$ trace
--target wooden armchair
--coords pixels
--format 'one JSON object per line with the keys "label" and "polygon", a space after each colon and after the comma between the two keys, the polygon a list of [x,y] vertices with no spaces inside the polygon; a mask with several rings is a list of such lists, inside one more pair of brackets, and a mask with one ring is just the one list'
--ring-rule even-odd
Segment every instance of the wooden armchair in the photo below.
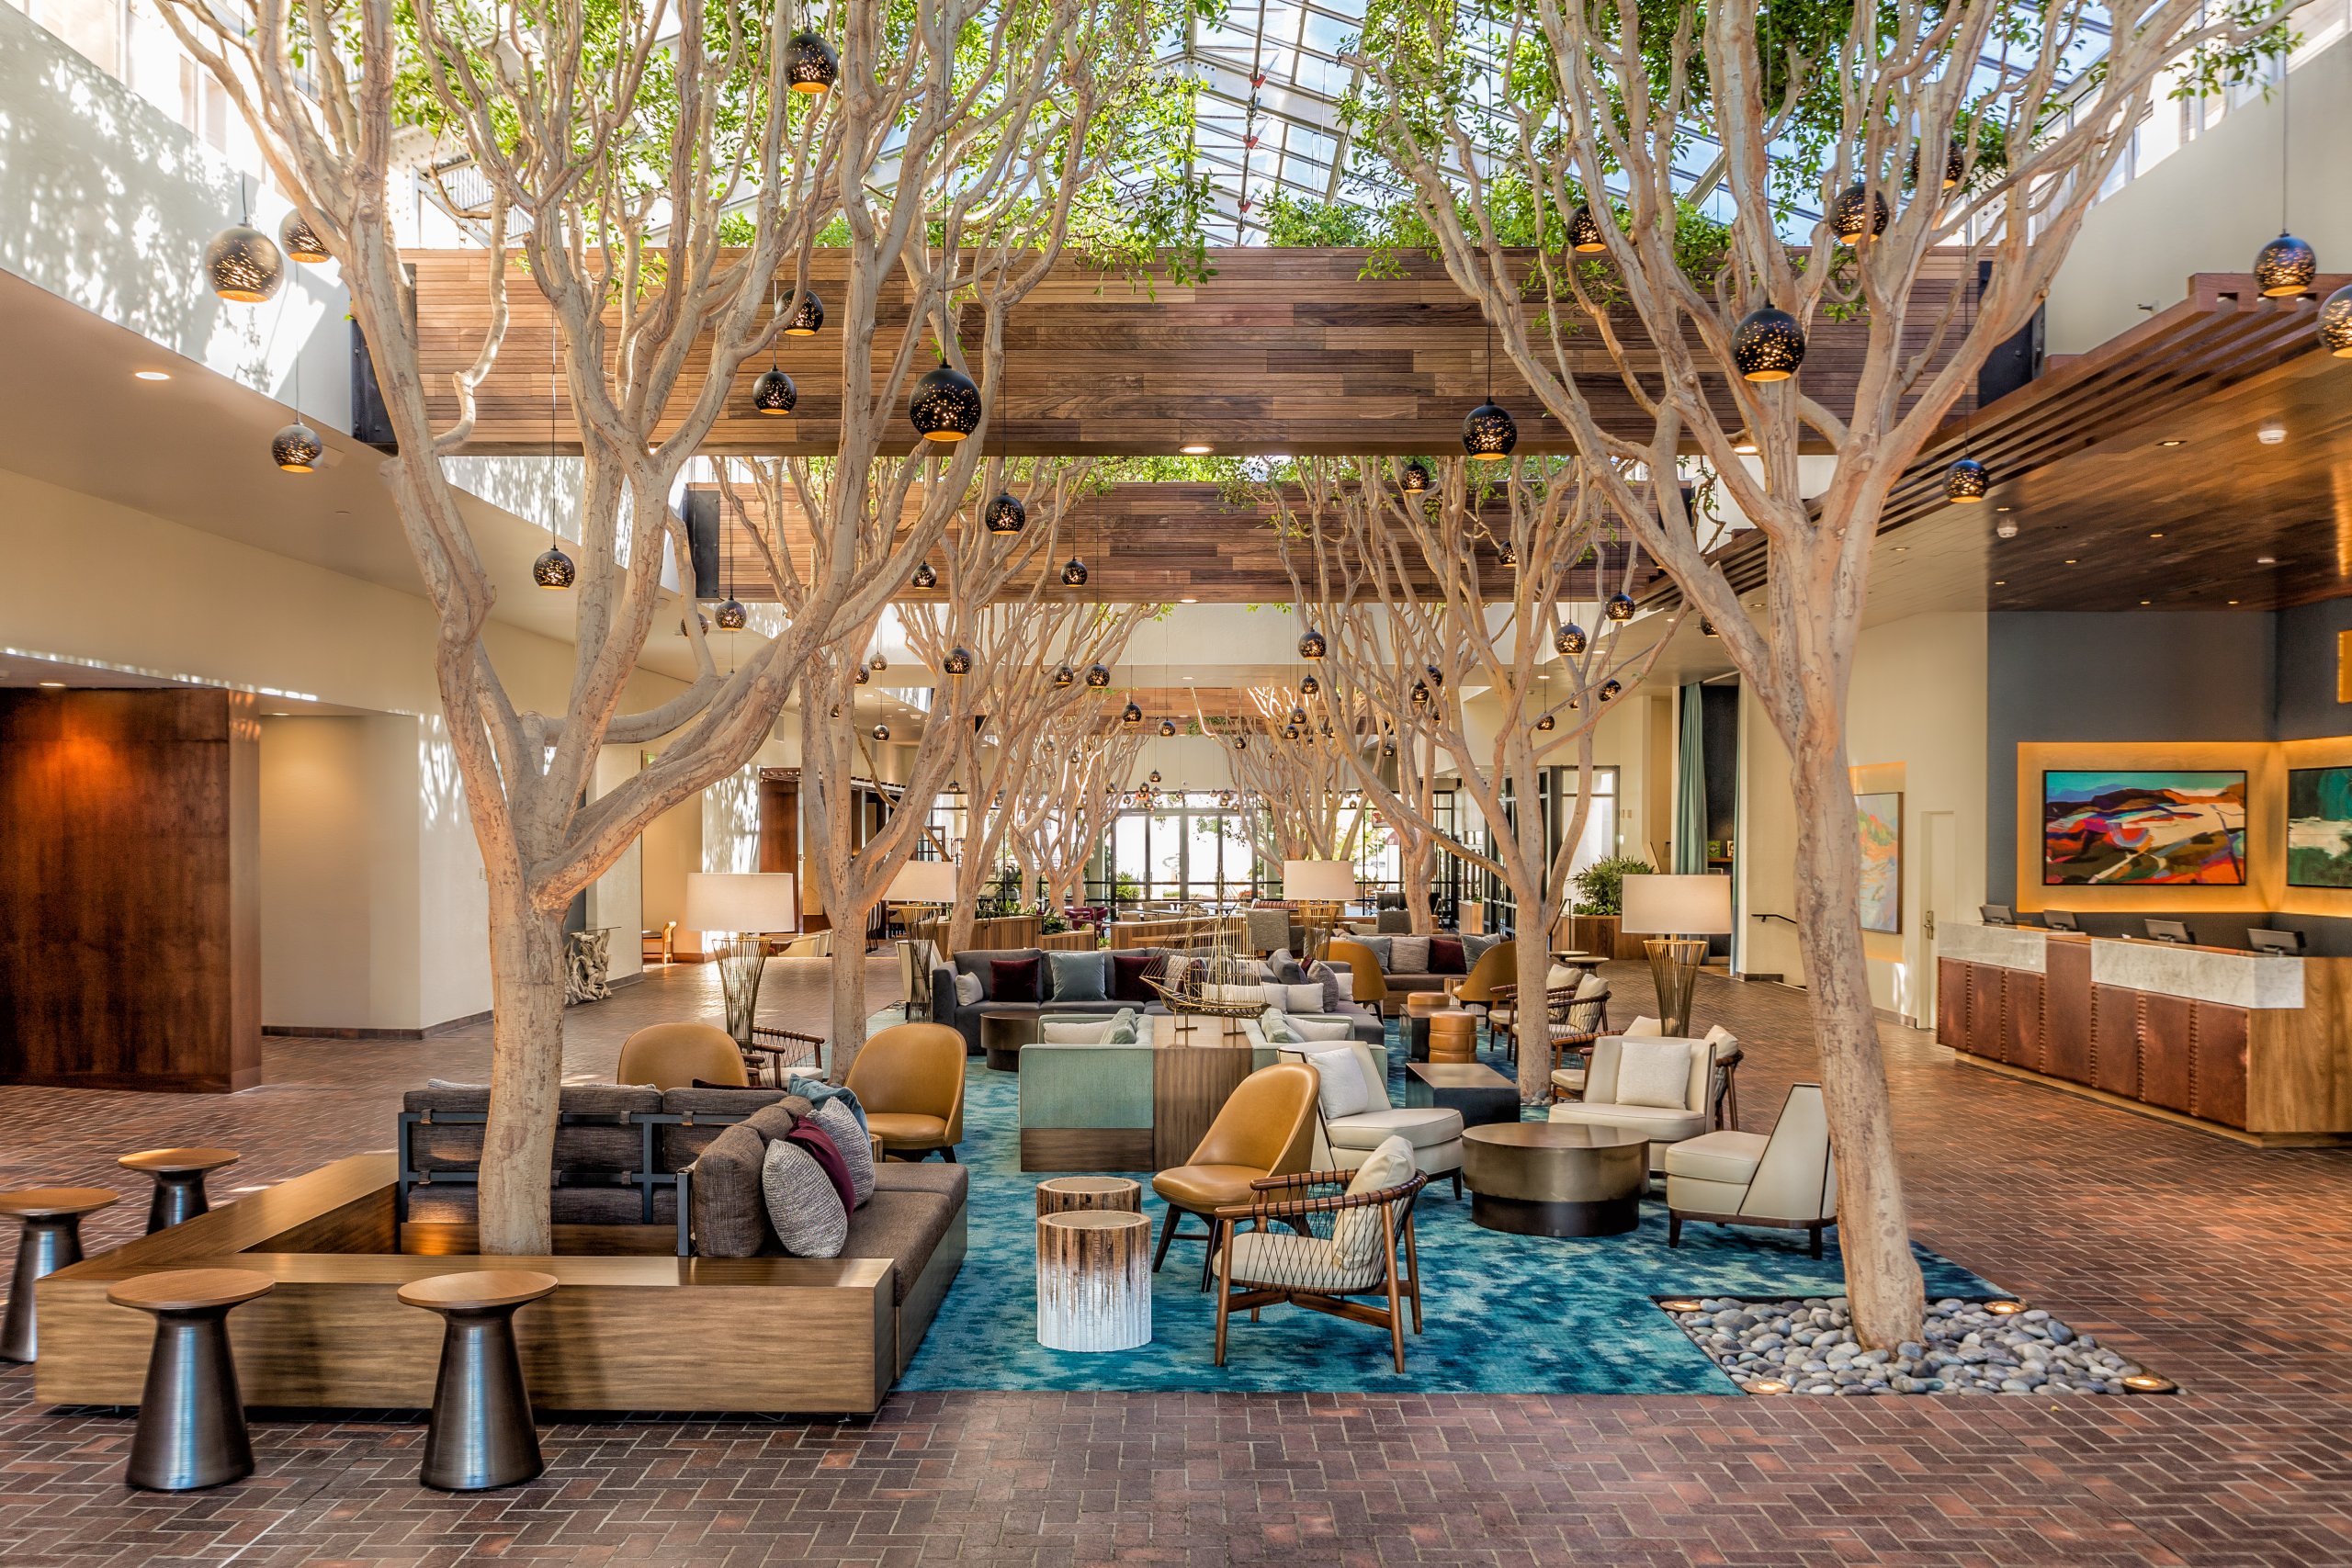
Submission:
{"label": "wooden armchair", "polygon": [[[797,1059],[805,1055],[810,1074],[822,1077],[823,1037],[791,1030],[754,1025],[752,1043],[741,1047],[749,1078],[759,1087],[782,1087],[787,1078],[787,1067],[799,1065]],[[754,1059],[755,1052],[765,1060]]]}
{"label": "wooden armchair", "polygon": [[[1359,1172],[1329,1170],[1253,1179],[1251,1201],[1220,1206],[1214,1213],[1218,1298],[1215,1343],[1215,1364],[1225,1364],[1230,1314],[1247,1308],[1253,1322],[1261,1307],[1286,1303],[1388,1330],[1396,1371],[1405,1371],[1404,1308],[1409,1303],[1413,1334],[1421,1333],[1421,1307],[1413,1212],[1414,1199],[1430,1178],[1418,1170],[1396,1185],[1363,1191],[1350,1190]],[[1351,1298],[1385,1296],[1385,1308]]]}

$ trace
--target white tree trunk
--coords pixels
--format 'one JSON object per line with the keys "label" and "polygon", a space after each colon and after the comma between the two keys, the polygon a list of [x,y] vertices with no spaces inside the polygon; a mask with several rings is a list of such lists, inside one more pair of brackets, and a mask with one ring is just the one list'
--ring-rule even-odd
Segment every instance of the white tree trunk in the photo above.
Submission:
{"label": "white tree trunk", "polygon": [[519,874],[493,878],[491,917],[493,1008],[490,1120],[484,1133],[478,1194],[479,1247],[484,1254],[542,1256],[552,1251],[550,1201],[553,1146],[561,1079],[564,998],[563,937],[560,919],[538,913],[522,897]]}
{"label": "white tree trunk", "polygon": [[837,923],[834,929],[833,953],[829,964],[831,979],[831,1057],[827,1068],[833,1082],[843,1082],[865,1040],[865,1026],[867,1015],[866,966],[861,914],[857,931],[846,934]]}
{"label": "white tree trunk", "polygon": [[[1544,1006],[1545,982],[1550,964],[1546,932],[1531,927],[1523,917],[1514,938],[1517,993],[1514,1003],[1518,1042],[1517,1080],[1522,1103],[1532,1105],[1547,1103],[1550,1099],[1550,1050]],[[1514,887],[1514,897],[1523,916],[1530,911],[1542,915],[1542,900]]]}

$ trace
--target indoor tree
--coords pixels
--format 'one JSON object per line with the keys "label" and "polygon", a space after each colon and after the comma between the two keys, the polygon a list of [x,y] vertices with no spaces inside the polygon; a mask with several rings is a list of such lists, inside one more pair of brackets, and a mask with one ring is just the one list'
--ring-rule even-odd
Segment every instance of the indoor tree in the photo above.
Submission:
{"label": "indoor tree", "polygon": [[[1530,1006],[1547,990],[1550,932],[1563,907],[1593,792],[1593,731],[1603,712],[1643,679],[1679,617],[1656,618],[1630,641],[1636,553],[1611,545],[1603,500],[1580,460],[1511,458],[1492,465],[1449,458],[1426,470],[1313,457],[1297,463],[1295,487],[1266,487],[1281,549],[1309,637],[1322,639],[1331,703],[1361,720],[1357,744],[1342,749],[1357,781],[1386,820],[1410,820],[1451,853],[1499,877],[1516,906],[1516,987]],[[1453,763],[1458,794],[1488,829],[1478,840],[1436,819],[1431,793],[1408,794],[1380,768],[1373,723]],[[1555,845],[1548,840],[1541,780],[1547,768],[1575,769],[1576,795]],[[1517,1070],[1523,1102],[1549,1102],[1549,1055],[1522,1050]],[[1406,475],[1426,476],[1427,490],[1404,489]]]}
{"label": "indoor tree", "polygon": [[[1877,1348],[1918,1337],[1925,1302],[1908,1229],[1858,922],[1859,857],[1844,716],[1879,519],[1888,495],[1965,399],[1993,348],[2024,327],[2157,91],[2210,91],[2284,42],[2278,0],[2060,0],[1872,7],[1824,0],[1785,7],[1633,0],[1379,0],[1359,48],[1368,87],[1353,107],[1366,145],[1411,194],[1408,229],[1481,309],[1544,412],[1587,462],[1608,507],[1707,619],[1789,751],[1797,818],[1797,919],[1840,1179],[1840,1241],[1857,1333]],[[1761,618],[1753,620],[1705,544],[1711,525],[1682,488],[1694,472],[1770,545]],[[1860,321],[1866,337],[1849,395],[1815,396],[1799,368],[1805,334],[1834,317]],[[1954,464],[1953,497],[1982,493],[1983,475]]]}
{"label": "indoor tree", "polygon": [[1027,771],[1015,801],[1008,810],[1008,831],[1023,848],[1023,858],[1042,882],[1044,905],[1049,911],[1062,909],[1082,897],[1085,869],[1118,814],[1121,795],[1147,739],[1142,728],[1107,723],[1100,707],[1079,704],[1045,721],[1037,737],[1039,765]]}
{"label": "indoor tree", "polygon": [[[1102,171],[1148,142],[1160,76],[1150,56],[1150,0],[945,1],[911,7],[844,0],[827,10],[828,39],[803,33],[796,7],[727,0],[674,9],[655,0],[259,0],[248,9],[164,0],[166,21],[246,118],[275,179],[339,265],[399,447],[382,468],[437,618],[436,678],[487,882],[493,1004],[491,1114],[481,1157],[481,1245],[486,1253],[544,1253],[562,1042],[562,912],[659,816],[751,758],[812,653],[865,620],[939,534],[979,460],[979,441],[944,449],[910,428],[909,389],[933,352],[965,376],[960,318],[979,314],[979,381],[947,389],[972,423],[1000,382],[1003,312],[1050,267],[1076,212],[1102,210]],[[841,254],[839,485],[820,527],[846,536],[867,517],[866,489],[926,471],[934,495],[881,570],[854,576],[845,545],[789,620],[721,675],[695,614],[683,617],[698,673],[674,698],[629,713],[621,705],[649,632],[668,621],[664,546],[687,559],[670,498],[720,412],[751,392],[740,373],[800,306],[819,240]],[[515,700],[483,637],[497,593],[442,460],[472,437],[478,391],[503,357],[517,290],[532,295],[525,319],[550,323],[553,360],[583,462],[567,544],[540,558],[538,581],[571,592],[576,651],[563,708],[541,713]],[[396,189],[421,141],[436,165],[470,167],[487,195],[473,228],[491,251],[477,352],[454,379],[458,416],[436,426],[409,271],[393,227]],[[587,798],[601,748],[655,746],[659,754],[616,789]],[[908,326],[878,330],[886,297]]]}

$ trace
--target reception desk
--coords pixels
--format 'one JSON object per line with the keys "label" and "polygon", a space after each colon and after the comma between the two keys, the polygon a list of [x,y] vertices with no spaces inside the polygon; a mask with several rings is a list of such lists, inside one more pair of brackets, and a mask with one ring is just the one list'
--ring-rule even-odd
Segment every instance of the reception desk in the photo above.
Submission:
{"label": "reception desk", "polygon": [[1973,1064],[2049,1081],[2251,1142],[2278,1145],[2352,1143],[2352,958],[2287,956],[2018,928],[1952,925],[1939,933],[1937,1038]]}

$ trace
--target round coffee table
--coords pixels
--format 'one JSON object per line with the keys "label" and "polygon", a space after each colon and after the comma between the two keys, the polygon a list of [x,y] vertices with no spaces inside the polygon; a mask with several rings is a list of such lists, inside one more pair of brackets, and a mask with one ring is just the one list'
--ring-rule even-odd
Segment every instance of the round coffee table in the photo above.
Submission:
{"label": "round coffee table", "polygon": [[1038,1038],[1038,1013],[1030,1010],[984,1010],[980,1015],[980,1038],[988,1066],[994,1070],[1018,1073],[1021,1049]]}
{"label": "round coffee table", "polygon": [[1473,1192],[1471,1218],[1482,1227],[1516,1234],[1558,1237],[1598,1236],[1628,1233],[1637,1227],[1640,1199],[1649,1177],[1646,1134],[1633,1130],[1588,1124],[1516,1122],[1464,1128],[1463,1177]]}

